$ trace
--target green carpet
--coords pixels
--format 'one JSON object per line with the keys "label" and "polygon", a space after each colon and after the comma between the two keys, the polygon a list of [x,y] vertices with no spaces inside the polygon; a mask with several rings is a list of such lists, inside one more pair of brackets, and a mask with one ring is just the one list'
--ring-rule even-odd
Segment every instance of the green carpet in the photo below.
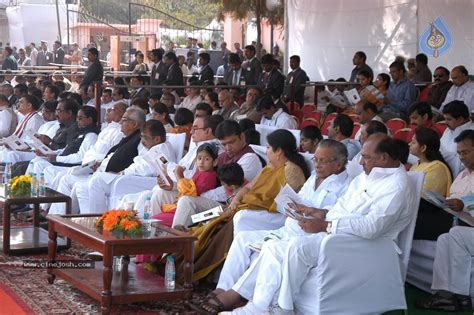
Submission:
{"label": "green carpet", "polygon": [[[443,315],[450,314],[469,315],[473,315],[474,313],[473,311],[455,312],[449,312],[429,310],[425,310],[419,309],[415,307],[415,301],[418,299],[422,299],[430,296],[431,295],[415,287],[408,285],[405,290],[408,307],[408,311],[404,314],[411,315]],[[395,311],[391,312],[385,313],[385,315],[399,315],[403,313],[400,311]]]}

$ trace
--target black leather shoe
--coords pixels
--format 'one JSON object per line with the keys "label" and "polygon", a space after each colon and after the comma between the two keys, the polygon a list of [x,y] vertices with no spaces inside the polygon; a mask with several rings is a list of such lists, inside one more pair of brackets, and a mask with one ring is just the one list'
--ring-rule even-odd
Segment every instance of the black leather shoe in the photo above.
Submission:
{"label": "black leather shoe", "polygon": [[429,298],[415,301],[416,308],[429,309],[449,311],[458,311],[460,308],[458,304],[458,301],[454,295],[451,297],[444,297],[438,294],[436,294]]}
{"label": "black leather shoe", "polygon": [[472,309],[472,301],[470,296],[456,295],[456,297],[460,310],[465,311],[471,311]]}

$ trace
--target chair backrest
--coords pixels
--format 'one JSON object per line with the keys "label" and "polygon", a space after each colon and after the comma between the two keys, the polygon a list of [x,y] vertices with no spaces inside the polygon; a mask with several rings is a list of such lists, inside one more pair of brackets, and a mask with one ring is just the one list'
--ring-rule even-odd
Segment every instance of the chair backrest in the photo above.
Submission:
{"label": "chair backrest", "polygon": [[395,118],[388,120],[386,123],[387,128],[389,128],[394,135],[397,131],[406,127],[406,122],[403,120],[399,118]]}
{"label": "chair backrest", "polygon": [[[260,145],[263,146],[267,146],[268,142],[267,141],[267,135],[276,130],[281,129],[273,126],[260,125],[262,124],[256,124],[255,126],[257,131],[260,133]],[[298,148],[300,144],[300,136],[301,130],[285,129],[289,131],[295,136],[297,144]]]}
{"label": "chair backrest", "polygon": [[393,136],[394,139],[398,139],[404,141],[408,143],[412,139],[408,139],[410,134],[412,133],[412,129],[408,128],[403,128],[396,131]]}
{"label": "chair backrest", "polygon": [[171,144],[175,152],[176,156],[176,161],[178,162],[183,156],[185,143],[186,137],[186,133],[179,133],[177,134],[167,133],[167,139]]}
{"label": "chair backrest", "polygon": [[318,125],[320,125],[321,124],[322,114],[323,116],[322,112],[318,111],[314,111],[310,112],[306,112],[305,115],[305,119],[310,118],[312,118],[318,121]]}
{"label": "chair backrest", "polygon": [[398,239],[398,245],[402,251],[402,254],[400,255],[402,280],[405,281],[406,277],[412,244],[414,231],[416,222],[419,205],[423,186],[424,176],[424,172],[408,172],[408,174],[410,185],[414,192],[414,197],[413,203],[410,209],[411,213],[411,218],[410,222],[404,230],[399,234]]}
{"label": "chair backrest", "polygon": [[318,120],[317,120],[313,118],[306,118],[301,122],[300,127],[301,130],[307,126],[315,126],[319,128],[319,124]]}
{"label": "chair backrest", "polygon": [[312,112],[316,110],[316,106],[312,104],[306,104],[302,107],[301,111],[306,114],[310,112]]}

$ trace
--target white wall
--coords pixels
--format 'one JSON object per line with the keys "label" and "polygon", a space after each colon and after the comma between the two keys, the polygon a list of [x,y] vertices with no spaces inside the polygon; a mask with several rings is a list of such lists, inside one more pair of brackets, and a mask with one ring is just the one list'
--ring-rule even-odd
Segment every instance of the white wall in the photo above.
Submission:
{"label": "white wall", "polygon": [[352,59],[354,52],[360,50],[365,51],[368,57],[367,62],[374,70],[375,74],[382,72],[388,73],[388,66],[396,55],[414,57],[418,52],[418,38],[434,19],[441,15],[447,24],[453,39],[453,44],[448,52],[438,58],[429,57],[429,66],[433,69],[440,65],[450,68],[463,63],[470,72],[474,72],[474,0],[287,0],[289,57],[294,54],[300,55],[302,60],[302,68],[306,70],[311,80],[326,80],[341,77],[348,79],[353,68]]}

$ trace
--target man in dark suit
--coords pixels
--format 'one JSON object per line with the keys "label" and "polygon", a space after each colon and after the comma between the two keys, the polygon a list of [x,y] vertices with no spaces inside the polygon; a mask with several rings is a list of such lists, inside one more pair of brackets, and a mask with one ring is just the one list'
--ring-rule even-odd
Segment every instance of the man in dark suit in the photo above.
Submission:
{"label": "man in dark suit", "polygon": [[142,99],[148,99],[150,95],[150,93],[146,88],[142,87],[142,86],[146,85],[147,81],[145,77],[141,75],[137,75],[139,76],[132,77],[130,82],[130,86],[135,89],[131,94],[130,97],[130,103],[133,104],[133,102],[137,99],[141,98]]}
{"label": "man in dark suit", "polygon": [[[174,86],[184,86],[183,73],[178,63],[178,59],[175,53],[173,52],[169,52],[165,54],[165,58],[164,59],[165,63],[168,67],[167,80],[166,79],[167,85]],[[179,96],[184,96],[184,90],[182,89],[176,89],[176,93],[177,92]]]}
{"label": "man in dark suit", "polygon": [[229,63],[230,67],[228,67],[224,75],[224,82],[230,86],[241,85],[241,82],[244,86],[247,83],[245,79],[247,74],[247,70],[242,67],[242,63],[240,58],[237,53],[229,53]]}
{"label": "man in dark suit", "polygon": [[[166,80],[168,72],[168,66],[162,61],[164,50],[161,48],[157,49],[153,49],[150,56],[153,63],[154,63],[151,70],[150,85],[162,85]],[[160,98],[162,93],[162,88],[150,88],[151,95],[156,95]]]}
{"label": "man in dark suit", "polygon": [[273,55],[269,54],[265,54],[262,58],[263,71],[258,82],[259,87],[264,91],[264,94],[271,94],[274,99],[279,99],[283,91],[285,78],[274,66],[274,60]]}
{"label": "man in dark suit", "polygon": [[48,49],[47,42],[43,40],[41,42],[41,48],[38,53],[37,58],[37,66],[46,66],[53,62],[53,54],[50,50],[49,52]]}
{"label": "man in dark suit", "polygon": [[201,66],[199,77],[200,82],[214,82],[214,73],[213,69],[209,66],[210,58],[210,57],[209,53],[204,52],[199,54],[199,63]]}
{"label": "man in dark suit", "polygon": [[290,57],[290,67],[292,70],[288,74],[286,78],[284,92],[284,100],[287,102],[293,99],[297,103],[301,106],[304,104],[304,97],[305,87],[301,85],[304,84],[309,80],[305,71],[300,68],[300,58],[297,54]]}
{"label": "man in dark suit", "polygon": [[103,78],[103,68],[99,60],[99,54],[98,50],[94,47],[88,49],[88,53],[87,57],[90,63],[90,64],[86,70],[84,77],[80,83],[79,89],[86,88],[95,82],[99,81],[101,82]]}
{"label": "man in dark suit", "polygon": [[244,54],[247,60],[241,66],[246,70],[246,74],[245,79],[246,85],[256,85],[260,76],[262,72],[262,66],[259,60],[255,57],[256,51],[254,45],[247,45],[244,50]]}
{"label": "man in dark suit", "polygon": [[3,51],[3,55],[4,59],[2,66],[2,70],[18,70],[18,65],[17,61],[13,55],[13,51],[11,47],[5,47]]}
{"label": "man in dark suit", "polygon": [[62,47],[62,43],[58,40],[54,42],[53,47],[54,51],[53,52],[53,62],[57,64],[64,64],[64,59],[65,53],[63,48]]}

